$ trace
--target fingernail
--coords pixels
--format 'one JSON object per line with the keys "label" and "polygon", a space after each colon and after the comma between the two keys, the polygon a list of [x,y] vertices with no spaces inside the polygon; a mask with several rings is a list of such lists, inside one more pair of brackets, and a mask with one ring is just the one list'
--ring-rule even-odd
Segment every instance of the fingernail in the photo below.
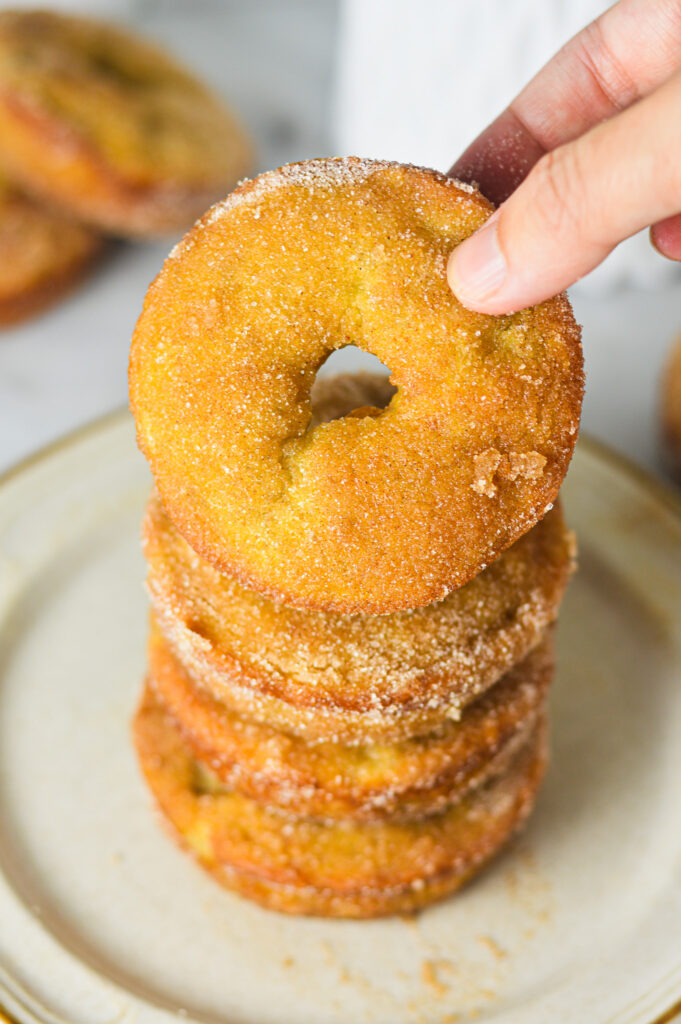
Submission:
{"label": "fingernail", "polygon": [[448,258],[447,277],[449,285],[456,296],[464,305],[473,305],[484,301],[497,293],[507,277],[508,268],[498,240],[497,229],[499,211],[496,211],[483,227],[457,247]]}

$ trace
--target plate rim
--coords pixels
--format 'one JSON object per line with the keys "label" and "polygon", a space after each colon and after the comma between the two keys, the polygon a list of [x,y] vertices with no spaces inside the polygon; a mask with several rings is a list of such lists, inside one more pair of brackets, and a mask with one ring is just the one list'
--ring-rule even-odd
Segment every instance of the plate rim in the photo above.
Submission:
{"label": "plate rim", "polygon": [[132,414],[126,405],[120,405],[114,409],[74,427],[12,463],[0,472],[0,493],[9,484],[14,482],[17,478],[34,469],[53,456],[59,454],[91,436],[100,432],[120,421],[125,420],[128,416],[132,418]]}
{"label": "plate rim", "polygon": [[[0,502],[5,489],[44,464],[54,456],[67,452],[80,443],[125,423],[135,423],[127,405],[121,405],[70,430],[25,456],[0,472]],[[681,525],[681,491],[670,481],[659,479],[651,471],[587,432],[581,431],[578,443],[581,448],[601,462],[628,478],[664,508]],[[640,1024],[670,1024],[681,1019],[681,995],[677,992],[673,1003],[650,1020],[642,1020]],[[16,1017],[0,998],[0,1024],[31,1024],[38,1021],[27,1007],[28,1016]],[[108,989],[112,982],[105,975],[76,957],[77,963],[89,973],[95,975]],[[50,937],[67,956],[73,956],[51,932]],[[0,997],[4,998],[2,988],[0,984]],[[72,1022],[58,1018],[65,1024]],[[114,983],[114,991],[119,987]]]}

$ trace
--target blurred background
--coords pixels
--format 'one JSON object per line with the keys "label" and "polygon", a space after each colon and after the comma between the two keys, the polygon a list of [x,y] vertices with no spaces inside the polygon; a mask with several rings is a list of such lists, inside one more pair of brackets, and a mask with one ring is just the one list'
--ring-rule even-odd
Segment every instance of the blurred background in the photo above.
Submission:
{"label": "blurred background", "polygon": [[[565,40],[607,6],[599,0],[483,0],[475,5],[465,0],[84,0],[80,3],[43,2],[42,6],[87,13],[121,21],[163,44],[227,99],[256,141],[258,170],[313,156],[352,154],[400,159],[446,170],[469,141],[507,104],[520,87]],[[152,243],[119,243],[82,286],[38,318],[0,333],[0,471],[75,427],[127,403],[127,356],[131,333],[146,290],[173,243],[170,239]],[[582,428],[657,473],[662,473],[657,440],[657,403],[659,376],[669,346],[681,328],[681,272],[651,251],[645,237],[632,239],[572,293],[576,316],[583,325],[588,379]]]}

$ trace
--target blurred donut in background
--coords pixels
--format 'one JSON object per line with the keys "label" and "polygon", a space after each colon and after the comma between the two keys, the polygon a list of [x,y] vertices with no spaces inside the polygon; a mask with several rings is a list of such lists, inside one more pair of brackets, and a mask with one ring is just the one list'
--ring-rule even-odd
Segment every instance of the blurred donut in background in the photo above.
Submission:
{"label": "blurred donut in background", "polygon": [[74,286],[93,266],[103,246],[103,238],[99,233],[43,206],[22,194],[8,182],[0,177],[0,327],[15,323],[42,311]]}
{"label": "blurred donut in background", "polygon": [[251,167],[254,153],[247,135],[225,103],[166,53],[122,28],[88,18],[49,11],[7,10],[0,12],[0,166],[28,192],[49,201],[51,205],[105,231],[124,236],[155,236],[184,230],[216,199],[226,194]]}
{"label": "blurred donut in background", "polygon": [[662,376],[660,404],[661,438],[664,458],[670,471],[681,482],[681,336],[679,336],[671,348]]}

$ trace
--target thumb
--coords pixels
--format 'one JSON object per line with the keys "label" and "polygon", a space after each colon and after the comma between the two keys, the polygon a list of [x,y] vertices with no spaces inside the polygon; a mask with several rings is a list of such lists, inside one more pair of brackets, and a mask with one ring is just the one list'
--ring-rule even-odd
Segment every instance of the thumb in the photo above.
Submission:
{"label": "thumb", "polygon": [[677,74],[650,96],[578,138],[544,156],[508,200],[492,216],[480,230],[456,248],[449,258],[447,273],[450,286],[464,306],[490,315],[506,313],[540,302],[561,291],[598,265],[620,241],[646,226],[681,212],[681,75]]}

